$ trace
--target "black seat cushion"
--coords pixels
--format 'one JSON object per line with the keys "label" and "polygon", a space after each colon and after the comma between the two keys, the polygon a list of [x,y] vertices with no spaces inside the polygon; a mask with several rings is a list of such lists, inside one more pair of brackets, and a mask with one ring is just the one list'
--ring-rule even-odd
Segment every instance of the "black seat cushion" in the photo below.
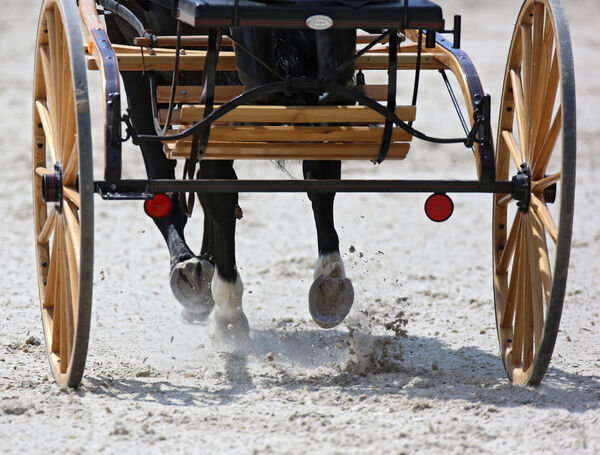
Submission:
{"label": "black seat cushion", "polygon": [[[309,17],[320,15],[326,16],[333,21],[332,28],[362,28],[369,29],[392,28],[417,28],[441,30],[445,26],[441,7],[428,0],[277,0],[263,1],[239,0],[237,14],[235,10],[235,0],[178,0],[174,14],[182,21],[193,26],[234,26],[280,28],[305,28]],[[150,0],[153,2],[172,9],[173,0]],[[405,21],[405,1],[408,1],[407,21]]]}

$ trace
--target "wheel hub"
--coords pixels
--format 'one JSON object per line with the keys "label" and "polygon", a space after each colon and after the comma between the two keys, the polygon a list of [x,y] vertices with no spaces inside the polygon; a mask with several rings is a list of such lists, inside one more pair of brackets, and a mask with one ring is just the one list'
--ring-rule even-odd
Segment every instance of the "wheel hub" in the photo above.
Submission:
{"label": "wheel hub", "polygon": [[62,168],[60,162],[57,162],[54,167],[56,172],[52,174],[45,174],[42,178],[42,200],[46,203],[54,203],[56,211],[60,214],[62,213],[63,197],[63,183]]}
{"label": "wheel hub", "polygon": [[520,165],[520,171],[512,179],[514,189],[511,195],[517,202],[518,209],[523,213],[527,213],[529,208],[531,196],[531,172],[529,163],[525,162]]}

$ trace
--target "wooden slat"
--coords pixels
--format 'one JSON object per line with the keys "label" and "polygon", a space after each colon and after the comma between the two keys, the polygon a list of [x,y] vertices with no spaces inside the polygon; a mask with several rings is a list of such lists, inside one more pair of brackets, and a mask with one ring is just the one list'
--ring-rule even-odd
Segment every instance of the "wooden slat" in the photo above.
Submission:
{"label": "wooden slat", "polygon": [[[379,114],[366,106],[286,106],[244,105],[236,108],[214,122],[217,123],[246,122],[258,123],[381,123],[385,119]],[[204,105],[185,105],[173,111],[172,122],[184,124],[198,122],[204,118]],[[413,106],[397,106],[395,110],[397,116],[403,121],[414,121],[417,109]],[[161,123],[166,119],[166,108],[159,111]]]}
{"label": "wooden slat", "polygon": [[[172,71],[174,67],[175,56],[173,53],[156,55],[140,54],[139,49],[135,53],[130,50],[116,53],[120,71]],[[354,68],[363,70],[388,69],[388,55],[377,52],[372,53],[368,52],[357,59]],[[195,51],[180,55],[179,70],[184,71],[201,71],[204,66],[206,51]],[[219,55],[217,70],[224,71],[233,71],[237,70],[234,51],[221,51]],[[432,70],[447,69],[447,66],[436,59],[433,53],[423,52],[421,59],[421,70]],[[397,69],[410,70],[415,68],[417,59],[417,53],[398,53]],[[96,59],[89,58],[88,63],[88,70],[98,70]]]}
{"label": "wooden slat", "polygon": [[[176,88],[175,99],[175,103],[194,103],[199,101],[203,86],[180,86]],[[221,103],[229,100],[239,95],[245,91],[245,86],[215,86],[215,101]],[[366,95],[378,101],[382,101],[387,100],[387,85],[364,85],[364,91]],[[171,86],[159,86],[157,90],[157,99],[159,103],[166,103],[170,102]]]}
{"label": "wooden slat", "polygon": [[[325,141],[330,142],[374,142],[381,141],[383,132],[381,127],[358,126],[318,127],[292,126],[213,126],[210,135],[210,141],[226,141],[231,142],[235,141],[248,142],[258,141],[291,142]],[[413,136],[399,128],[393,128],[392,133],[392,141],[397,142],[411,141]],[[192,139],[183,139],[182,143],[190,143]]]}
{"label": "wooden slat", "polygon": [[[222,160],[239,159],[293,159],[302,160],[306,159],[315,160],[375,160],[379,152],[380,143],[374,143],[282,143],[250,142],[248,143],[210,143],[202,159],[218,159]],[[189,157],[190,149],[189,143],[164,144],[165,155],[172,159]],[[399,160],[405,158],[411,146],[407,143],[391,143],[387,159]]]}

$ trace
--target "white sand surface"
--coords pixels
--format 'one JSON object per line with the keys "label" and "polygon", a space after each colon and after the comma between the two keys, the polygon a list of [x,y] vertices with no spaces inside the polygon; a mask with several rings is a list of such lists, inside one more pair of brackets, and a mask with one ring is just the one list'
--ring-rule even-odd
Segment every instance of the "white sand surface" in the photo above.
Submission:
{"label": "white sand surface", "polygon": [[[597,113],[600,96],[600,40],[597,30],[600,8],[598,0],[565,0],[574,41],[578,103],[578,177],[571,267],[562,323],[553,359],[542,385],[534,389],[513,386],[506,378],[499,355],[494,319],[491,260],[491,196],[456,195],[454,216],[444,224],[431,223],[422,212],[426,195],[338,195],[335,214],[347,273],[355,285],[355,307],[347,323],[326,332],[309,319],[307,296],[316,257],[316,235],[306,195],[241,195],[244,217],[238,225],[238,262],[245,285],[245,308],[250,322],[252,344],[235,350],[211,340],[207,325],[184,325],[168,286],[168,256],[163,241],[139,202],[106,202],[96,197],[93,319],[86,373],[78,390],[55,386],[47,362],[40,319],[33,248],[30,170],[31,92],[35,35],[39,0],[2,0],[0,9],[0,451],[4,453],[332,453],[406,454],[425,453],[566,453],[600,454],[600,261],[599,257],[600,225],[600,124]],[[450,23],[451,14],[463,13],[463,47],[475,62],[486,90],[492,95],[495,119],[512,28],[520,1],[441,0]],[[433,177],[474,178],[472,154],[461,147],[431,147],[416,140],[407,160],[397,163],[345,165],[345,177]],[[425,77],[416,127],[441,136],[459,131],[439,77]],[[96,178],[102,178],[102,156],[98,74],[89,73],[95,117]],[[282,177],[270,163],[239,163],[239,177]],[[201,213],[197,210],[186,231],[193,249],[199,250],[202,232]],[[403,311],[408,337],[397,339],[384,326]],[[126,147],[127,175],[143,175],[138,153]],[[287,164],[295,177],[301,175],[299,162]]]}

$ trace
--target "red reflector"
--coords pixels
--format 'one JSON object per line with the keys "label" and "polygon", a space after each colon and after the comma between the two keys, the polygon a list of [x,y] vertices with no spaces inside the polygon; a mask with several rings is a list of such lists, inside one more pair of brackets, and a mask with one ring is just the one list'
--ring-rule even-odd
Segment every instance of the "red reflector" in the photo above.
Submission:
{"label": "red reflector", "polygon": [[454,206],[452,200],[445,194],[438,193],[430,196],[425,203],[425,210],[426,214],[432,221],[439,222],[445,221],[452,215]]}
{"label": "red reflector", "polygon": [[153,199],[144,201],[144,209],[147,215],[153,218],[162,218],[170,213],[172,207],[172,203],[171,199],[167,196],[163,194],[156,194]]}

